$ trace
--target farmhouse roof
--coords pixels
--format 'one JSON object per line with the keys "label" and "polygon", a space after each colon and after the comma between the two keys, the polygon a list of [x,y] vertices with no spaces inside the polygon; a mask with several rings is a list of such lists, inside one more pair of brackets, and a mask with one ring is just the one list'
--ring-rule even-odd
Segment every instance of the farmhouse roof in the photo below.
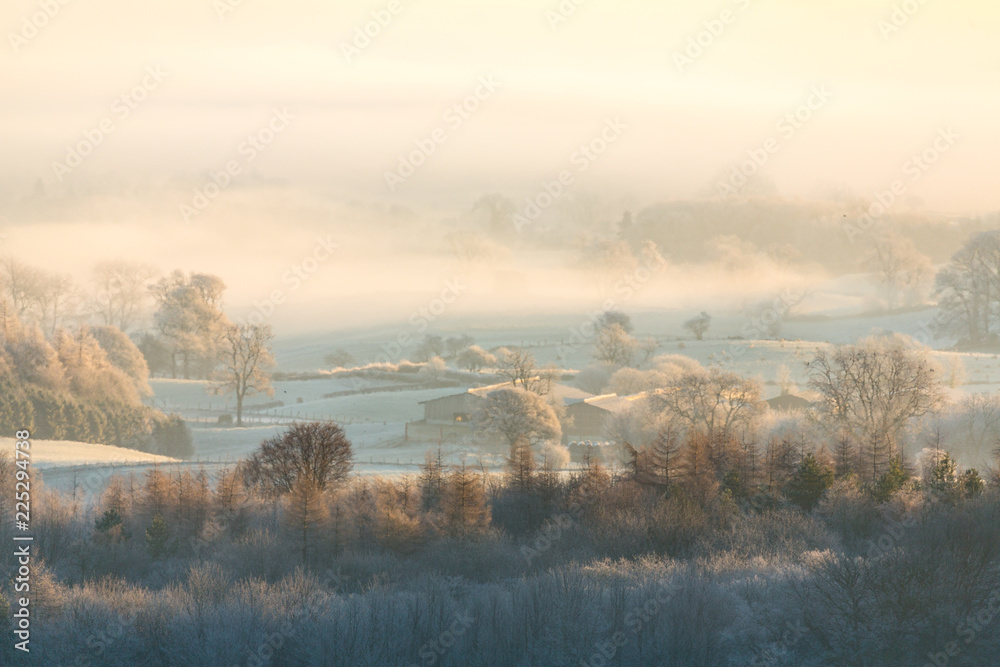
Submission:
{"label": "farmhouse roof", "polygon": [[771,410],[784,410],[788,411],[803,410],[809,408],[812,404],[809,400],[792,394],[783,394],[765,401]]}
{"label": "farmhouse roof", "polygon": [[[553,384],[551,390],[554,395],[565,405],[586,400],[594,397],[594,395],[574,387],[561,384]],[[479,387],[471,388],[466,391],[420,402],[420,404],[424,404],[432,402],[469,394],[482,398],[484,398],[491,392],[502,389],[508,389],[513,387],[513,383],[509,382],[505,382]]]}

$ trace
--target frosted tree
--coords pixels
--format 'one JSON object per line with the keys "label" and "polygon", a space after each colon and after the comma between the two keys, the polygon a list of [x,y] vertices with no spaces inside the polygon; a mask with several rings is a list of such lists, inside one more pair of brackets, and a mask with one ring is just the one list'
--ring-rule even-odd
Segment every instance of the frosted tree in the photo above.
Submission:
{"label": "frosted tree", "polygon": [[901,433],[911,419],[927,414],[937,407],[942,399],[941,379],[926,350],[915,345],[910,339],[898,335],[866,338],[855,345],[838,346],[831,353],[821,349],[807,365],[810,387],[821,395],[820,405],[832,428],[841,429],[864,448],[864,457],[870,464],[871,479],[875,479],[897,452]]}
{"label": "frosted tree", "polygon": [[353,355],[342,348],[340,348],[324,356],[324,362],[325,364],[334,368],[347,368],[350,364],[354,364],[356,360]]}
{"label": "frosted tree", "polygon": [[152,396],[152,391],[148,383],[149,375],[149,369],[143,354],[121,329],[115,326],[92,326],[88,330],[105,353],[109,362],[128,376],[136,387],[136,391],[143,397]]}
{"label": "frosted tree", "polygon": [[136,325],[142,316],[150,295],[148,287],[156,272],[150,267],[140,264],[123,261],[108,261],[97,264],[92,271],[91,278],[94,290],[89,303],[90,309],[102,324],[115,327],[126,332]]}
{"label": "frosted tree", "polygon": [[676,427],[683,430],[703,433],[710,437],[726,437],[739,428],[747,427],[754,423],[762,411],[760,383],[737,374],[713,368],[682,373],[652,395],[651,399]]}
{"label": "frosted tree", "polygon": [[0,286],[16,317],[23,318],[31,315],[32,309],[37,308],[37,297],[43,273],[37,269],[8,256],[0,259]]}
{"label": "frosted tree", "polygon": [[490,524],[490,512],[482,482],[478,475],[463,462],[458,466],[454,467],[448,476],[444,499],[443,508],[447,529],[452,535],[465,536],[483,531]]}
{"label": "frosted tree", "polygon": [[539,368],[533,355],[522,347],[510,347],[497,350],[497,374],[516,388],[520,388],[544,396],[550,392],[558,371],[553,367]]}
{"label": "frosted tree", "polygon": [[220,352],[221,367],[219,373],[219,380],[213,387],[214,392],[221,395],[232,393],[236,400],[237,426],[242,426],[243,403],[246,397],[260,392],[272,397],[274,393],[269,372],[275,363],[270,349],[273,333],[269,325],[258,325],[241,324],[225,327]]}
{"label": "frosted tree", "polygon": [[285,523],[296,540],[303,564],[309,562],[311,553],[315,548],[319,533],[328,518],[328,511],[321,490],[314,480],[305,475],[296,479],[285,499]]}
{"label": "frosted tree", "polygon": [[558,440],[561,436],[561,426],[554,410],[541,396],[521,388],[495,390],[489,393],[482,406],[474,416],[474,425],[477,430],[501,435],[513,451],[518,443],[526,443],[530,446],[549,440]]}
{"label": "frosted tree", "polygon": [[444,339],[444,347],[446,355],[450,358],[454,358],[464,349],[466,349],[473,345],[475,341],[472,337],[466,334],[458,336],[452,336]]}
{"label": "frosted tree", "polygon": [[459,352],[456,358],[456,362],[459,367],[474,372],[478,372],[486,368],[495,367],[497,363],[497,357],[477,345],[472,345]]}
{"label": "frosted tree", "polygon": [[610,310],[602,313],[596,323],[597,330],[601,330],[607,328],[613,325],[618,325],[626,334],[633,334],[633,325],[630,317],[625,312],[614,310]]}
{"label": "frosted tree", "polygon": [[962,248],[954,254],[949,264],[939,272],[936,278],[935,295],[943,315],[940,319],[942,331],[956,334],[966,342],[978,344],[991,339],[1000,301],[1000,231],[990,231],[973,235]]}
{"label": "frosted tree", "polygon": [[702,311],[700,314],[684,322],[683,327],[694,335],[697,340],[701,341],[709,329],[711,321],[711,316],[706,312]]}
{"label": "frosted tree", "polygon": [[595,344],[595,358],[599,361],[608,363],[615,367],[640,367],[645,365],[656,351],[656,342],[652,338],[641,341],[634,338],[618,323],[612,323],[598,329]]}
{"label": "frosted tree", "polygon": [[891,310],[900,305],[912,305],[921,301],[925,295],[925,291],[933,275],[933,267],[929,258],[918,251],[911,240],[892,233],[877,239],[872,243],[869,252],[863,259],[863,264],[871,273],[872,279],[882,291],[887,308]]}
{"label": "frosted tree", "polygon": [[425,463],[420,466],[420,483],[422,506],[425,511],[432,511],[438,509],[443,495],[444,483],[444,469],[440,445],[437,450],[436,455],[429,451],[425,455]]}
{"label": "frosted tree", "polygon": [[338,424],[319,422],[294,424],[289,430],[264,441],[252,455],[240,465],[240,472],[247,484],[273,495],[287,494],[300,477],[310,478],[321,491],[346,479],[352,468],[353,447]]}
{"label": "frosted tree", "polygon": [[73,333],[61,328],[55,336],[54,347],[69,383],[70,390],[77,396],[90,397],[102,397],[117,402],[132,405],[140,405],[142,396],[137,382],[110,362],[106,353],[95,338],[85,328]]}
{"label": "frosted tree", "polygon": [[39,315],[39,324],[44,332],[50,334],[54,332],[61,326],[80,321],[79,314],[82,296],[69,275],[47,274],[42,275],[37,285],[36,299]]}
{"label": "frosted tree", "polygon": [[8,257],[0,260],[0,288],[12,307],[14,314],[28,323],[39,326],[46,334],[51,334],[60,326],[67,324],[77,316],[80,299],[79,293],[70,276],[47,272],[22,263],[12,258]]}
{"label": "frosted tree", "polygon": [[226,286],[220,278],[207,274],[193,273],[186,275],[180,271],[175,271],[167,277],[161,279],[150,287],[157,304],[154,321],[162,339],[169,345],[171,361],[171,376],[177,377],[179,357],[184,378],[189,379],[194,371],[205,377],[215,365],[217,356],[217,345],[229,323],[222,311],[222,295]]}

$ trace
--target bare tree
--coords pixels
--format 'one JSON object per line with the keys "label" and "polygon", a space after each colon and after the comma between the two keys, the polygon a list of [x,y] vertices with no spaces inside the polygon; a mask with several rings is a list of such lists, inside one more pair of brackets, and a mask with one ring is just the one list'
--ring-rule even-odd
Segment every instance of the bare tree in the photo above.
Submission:
{"label": "bare tree", "polygon": [[554,410],[542,397],[535,393],[521,388],[495,390],[488,394],[484,403],[474,417],[474,423],[477,430],[499,434],[506,440],[512,451],[519,442],[538,444],[547,440],[558,440],[561,436],[561,426]]}
{"label": "bare tree", "polygon": [[925,295],[925,289],[933,274],[933,269],[930,259],[918,251],[911,240],[894,233],[877,239],[872,243],[870,251],[864,258],[863,262],[866,268],[872,272],[872,278],[882,290],[887,309],[891,310],[900,305],[912,305],[922,300]]}
{"label": "bare tree", "polygon": [[513,220],[516,209],[510,199],[498,193],[490,193],[482,196],[473,206],[473,213],[483,212],[486,219],[486,227],[489,233],[496,237],[510,236],[515,230]]}
{"label": "bare tree", "polygon": [[213,389],[216,394],[234,393],[236,398],[237,426],[242,426],[243,403],[246,396],[262,392],[272,397],[274,393],[268,370],[275,365],[271,351],[272,331],[270,325],[229,325],[224,331],[220,355],[221,366],[220,379]]}
{"label": "bare tree", "polygon": [[498,365],[497,374],[516,387],[542,395],[547,395],[550,391],[558,370],[553,367],[538,368],[533,354],[520,347],[510,347],[497,350],[497,359]]}
{"label": "bare tree", "polygon": [[472,337],[466,334],[458,336],[451,336],[443,340],[444,344],[445,354],[449,357],[455,357],[463,350],[473,345],[475,341]]}
{"label": "bare tree", "polygon": [[225,285],[221,279],[211,275],[195,273],[187,275],[180,271],[174,271],[170,276],[163,278],[150,287],[158,306],[154,319],[156,326],[164,340],[171,346],[172,378],[177,376],[177,357],[181,358],[184,379],[190,378],[192,370],[199,370],[204,377],[214,367],[217,360],[217,347],[228,321],[221,308]]}
{"label": "bare tree", "polygon": [[833,427],[842,429],[865,449],[865,459],[871,461],[872,478],[876,478],[896,453],[900,433],[911,419],[929,413],[939,405],[943,397],[939,374],[925,352],[902,335],[866,338],[855,345],[838,346],[830,353],[821,349],[807,366],[810,379],[809,386],[821,395],[821,408]]}
{"label": "bare tree", "polygon": [[709,329],[711,320],[711,316],[706,312],[702,311],[700,314],[684,322],[683,327],[689,331],[695,336],[698,341],[702,340]]}
{"label": "bare tree", "polygon": [[667,428],[662,428],[657,434],[650,446],[637,449],[627,442],[623,444],[630,455],[634,478],[640,484],[652,486],[668,491],[670,487],[676,480],[680,466],[679,454],[681,449],[676,433]]}
{"label": "bare tree", "polygon": [[340,348],[324,356],[324,363],[329,366],[336,368],[347,368],[349,364],[354,364],[356,361],[355,357],[350,353],[342,348]]}
{"label": "bare tree", "polygon": [[951,262],[937,274],[935,293],[944,316],[940,318],[942,331],[956,333],[964,341],[977,344],[990,340],[994,336],[992,328],[1000,308],[1000,231],[991,231],[977,234],[971,237],[963,247],[953,255]]}
{"label": "bare tree", "polygon": [[484,368],[493,367],[497,365],[497,357],[481,348],[477,345],[471,345],[457,355],[456,361],[459,366],[473,372],[478,372]]}
{"label": "bare tree", "polygon": [[141,316],[149,295],[148,285],[156,273],[152,268],[142,264],[119,261],[108,261],[97,264],[92,271],[92,281],[95,290],[90,301],[90,308],[103,324],[117,327],[126,333],[135,324]]}
{"label": "bare tree", "polygon": [[620,326],[627,334],[633,334],[633,325],[629,316],[625,312],[614,310],[610,310],[602,313],[598,319],[596,325],[599,330],[616,324]]}
{"label": "bare tree", "polygon": [[56,329],[69,323],[78,313],[80,296],[70,276],[51,273],[26,265],[8,256],[0,262],[0,284],[16,315],[26,322],[38,325],[46,335],[51,335]]}
{"label": "bare tree", "polygon": [[595,343],[595,356],[598,361],[606,362],[616,367],[640,367],[646,364],[655,352],[657,346],[656,341],[650,338],[642,341],[635,339],[619,323],[612,323],[599,329]]}
{"label": "bare tree", "polygon": [[311,480],[322,490],[335,483],[346,479],[352,468],[353,450],[350,442],[339,425],[331,423],[312,422],[293,425],[288,431],[263,441],[259,447],[241,466],[240,471],[248,485],[258,487],[271,494],[280,495],[290,492],[296,480],[303,477]]}
{"label": "bare tree", "polygon": [[70,276],[54,274],[42,274],[38,283],[35,297],[39,313],[39,323],[42,329],[48,334],[53,334],[60,326],[66,326],[69,322],[77,319],[82,298]]}
{"label": "bare tree", "polygon": [[650,399],[672,422],[684,430],[702,433],[710,438],[730,436],[736,428],[750,426],[761,413],[761,388],[758,382],[733,373],[713,368],[706,371],[685,372],[671,381],[669,385],[655,392]]}
{"label": "bare tree", "polygon": [[414,350],[413,355],[413,360],[417,362],[425,362],[444,353],[444,342],[441,336],[429,334],[427,334]]}
{"label": "bare tree", "polygon": [[0,262],[0,284],[13,309],[15,315],[19,318],[24,318],[31,315],[32,309],[37,307],[37,297],[42,277],[42,271],[22,263],[11,257],[4,257]]}

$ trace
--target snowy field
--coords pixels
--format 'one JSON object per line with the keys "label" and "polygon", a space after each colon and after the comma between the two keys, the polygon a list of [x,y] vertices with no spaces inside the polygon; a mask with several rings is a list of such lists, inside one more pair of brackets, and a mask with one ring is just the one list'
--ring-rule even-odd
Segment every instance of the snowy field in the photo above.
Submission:
{"label": "snowy field", "polygon": [[[46,473],[46,482],[68,491],[85,475],[97,488],[112,471],[139,475],[150,465],[218,470],[248,456],[263,440],[283,431],[293,421],[319,419],[340,422],[354,446],[357,474],[401,474],[415,471],[427,452],[439,443],[404,438],[407,423],[423,419],[422,401],[463,392],[471,385],[422,388],[417,377],[409,375],[395,379],[352,378],[341,376],[276,381],[274,398],[260,395],[246,399],[245,428],[222,427],[216,423],[220,414],[233,414],[233,397],[212,394],[210,382],[158,378],[150,381],[155,396],[148,402],[161,410],[180,413],[192,427],[195,455],[191,461],[176,464],[167,458],[101,445],[41,441],[33,445],[33,465]],[[706,340],[696,341],[684,334],[681,324],[694,313],[674,311],[632,313],[637,338],[653,337],[658,343],[657,354],[685,354],[706,366],[716,365],[762,381],[766,399],[778,394],[779,369],[786,366],[799,394],[807,392],[806,364],[821,347],[853,341],[875,332],[897,332],[910,335],[933,347],[953,396],[1000,391],[1000,356],[995,354],[947,352],[953,341],[932,339],[928,333],[935,311],[926,308],[876,316],[859,313],[867,297],[862,290],[855,294],[850,279],[837,286],[842,292],[810,296],[807,314],[785,318],[777,340],[745,340],[738,338],[754,320],[740,314],[716,315]],[[540,316],[516,317],[521,326],[509,325],[515,318],[481,320],[443,325],[436,332],[444,337],[469,333],[483,348],[518,345],[529,349],[541,365],[553,363],[569,371],[579,371],[592,362],[593,341],[585,337],[574,345],[575,332],[590,320],[585,316]],[[323,356],[341,347],[364,363],[373,362],[402,327],[278,339],[275,352],[282,372],[316,372],[324,369]],[[444,441],[443,451],[448,462],[484,460],[489,467],[501,463],[466,444]]]}
{"label": "snowy field", "polygon": [[[65,441],[41,440],[30,440],[30,464],[32,468],[42,469],[98,463],[104,465],[117,465],[129,463],[176,463],[177,459],[145,453],[134,450],[104,445]],[[11,438],[0,438],[0,451],[13,452],[15,440]]]}

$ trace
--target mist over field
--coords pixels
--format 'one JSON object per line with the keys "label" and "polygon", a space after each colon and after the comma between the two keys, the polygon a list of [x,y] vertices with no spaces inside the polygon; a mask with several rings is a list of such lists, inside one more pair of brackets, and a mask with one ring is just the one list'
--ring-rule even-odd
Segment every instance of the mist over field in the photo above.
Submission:
{"label": "mist over field", "polygon": [[115,0],[9,0],[0,12],[0,665],[991,665],[1000,643],[1000,204],[995,157],[1000,149],[1000,5],[970,0],[722,0],[717,3],[573,0],[452,1],[181,0],[161,5]]}

